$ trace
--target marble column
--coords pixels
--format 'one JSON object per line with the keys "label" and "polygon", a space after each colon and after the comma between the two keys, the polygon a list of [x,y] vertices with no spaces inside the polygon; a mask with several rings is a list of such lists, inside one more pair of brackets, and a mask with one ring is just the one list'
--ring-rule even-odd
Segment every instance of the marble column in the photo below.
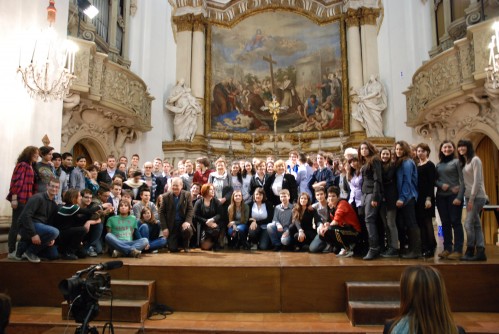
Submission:
{"label": "marble column", "polygon": [[186,84],[191,88],[191,71],[192,55],[193,25],[193,14],[187,14],[182,16],[176,16],[172,19],[177,28],[177,40],[176,57],[177,61],[176,66],[176,80],[184,79]]}
{"label": "marble column", "polygon": [[[201,106],[204,106],[205,84],[205,21],[203,15],[198,15],[194,17],[193,25],[192,46],[191,86],[193,96],[197,98]],[[204,115],[203,114],[198,117],[198,125],[196,135],[203,135],[204,131],[203,119]]]}
{"label": "marble column", "polygon": [[378,8],[368,8],[364,7],[360,9],[361,15],[360,20],[360,24],[362,51],[362,61],[363,85],[367,83],[371,75],[378,75],[379,73],[378,53],[377,40],[377,28],[376,21],[379,15],[380,11]]}
{"label": "marble column", "polygon": [[[347,28],[346,32],[347,40],[348,75],[349,89],[350,92],[350,88],[356,89],[363,86],[362,59],[361,48],[361,43],[359,23],[358,10],[350,8],[346,11],[345,20]],[[364,130],[360,123],[351,116],[350,117],[350,132],[353,133],[363,132]],[[357,107],[350,102],[350,107],[352,108]]]}

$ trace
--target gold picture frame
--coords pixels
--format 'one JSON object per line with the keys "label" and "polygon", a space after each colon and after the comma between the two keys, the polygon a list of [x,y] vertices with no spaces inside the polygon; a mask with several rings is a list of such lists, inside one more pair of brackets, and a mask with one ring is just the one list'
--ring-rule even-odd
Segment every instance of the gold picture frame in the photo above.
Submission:
{"label": "gold picture frame", "polygon": [[[288,109],[279,114],[277,125],[278,135],[293,142],[310,140],[320,138],[340,137],[349,133],[349,117],[345,27],[343,16],[340,15],[324,21],[298,10],[280,10],[274,8],[249,13],[228,25],[208,22],[206,49],[205,133],[214,139],[231,139],[247,142],[274,132],[271,112],[261,110],[263,106],[267,106],[274,95],[281,105],[288,105]],[[316,108],[305,108],[312,94],[316,96]],[[339,118],[338,107],[341,114]]]}

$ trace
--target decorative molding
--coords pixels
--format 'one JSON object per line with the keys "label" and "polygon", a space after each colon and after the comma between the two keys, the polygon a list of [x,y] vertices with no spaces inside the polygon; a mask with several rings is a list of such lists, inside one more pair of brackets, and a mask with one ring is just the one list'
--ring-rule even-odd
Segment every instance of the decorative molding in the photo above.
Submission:
{"label": "decorative molding", "polygon": [[70,150],[79,140],[93,141],[100,148],[102,157],[108,154],[124,155],[125,151],[124,143],[136,141],[140,133],[151,130],[151,104],[154,99],[149,93],[147,87],[142,79],[127,69],[109,60],[109,56],[98,52],[95,43],[77,39],[72,40],[79,45],[79,50],[76,55],[75,70],[78,78],[71,88],[71,95],[64,100],[61,145],[63,150]]}
{"label": "decorative molding", "polygon": [[360,9],[356,9],[348,8],[345,14],[345,20],[347,28],[350,27],[358,27],[360,23],[361,10]]}
{"label": "decorative molding", "polygon": [[187,15],[178,16],[174,16],[172,20],[176,27],[176,31],[179,32],[188,31],[192,31],[193,29],[194,18],[194,14],[185,14]]}
{"label": "decorative molding", "polygon": [[[236,24],[246,17],[265,10],[277,10],[292,11],[308,17],[319,24],[325,24],[333,21],[342,15],[342,0],[331,0],[327,1],[313,0],[243,0],[229,1],[225,4],[213,1],[193,0],[178,0],[170,2],[174,5],[175,12],[174,17],[180,17],[192,14],[197,14],[201,11],[208,21],[213,24],[230,27]],[[183,31],[191,28],[183,27],[177,31]],[[180,24],[189,24],[184,22]]]}
{"label": "decorative molding", "polygon": [[361,13],[360,20],[360,24],[363,25],[375,25],[377,24],[377,20],[380,15],[381,10],[378,8],[372,8],[362,7],[360,10],[360,15]]}
{"label": "decorative molding", "polygon": [[195,15],[193,18],[193,28],[192,26],[193,31],[203,32],[204,33],[206,29],[206,21],[203,15]]}
{"label": "decorative molding", "polygon": [[447,50],[436,56],[418,69],[413,77],[412,84],[405,93],[407,104],[407,125],[414,128],[417,133],[426,138],[441,141],[445,139],[456,140],[471,133],[479,133],[487,135],[494,140],[499,138],[499,89],[493,89],[488,83],[484,83],[485,74],[484,70],[488,60],[488,52],[487,45],[491,36],[490,29],[493,22],[491,20],[467,28],[466,38],[454,42],[453,48]]}

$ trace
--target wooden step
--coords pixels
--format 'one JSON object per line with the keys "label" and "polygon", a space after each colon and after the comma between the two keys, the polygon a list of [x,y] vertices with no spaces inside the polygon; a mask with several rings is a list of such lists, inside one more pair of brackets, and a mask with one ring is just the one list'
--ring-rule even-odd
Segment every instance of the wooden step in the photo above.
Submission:
{"label": "wooden step", "polygon": [[[56,334],[67,333],[72,334],[70,333],[75,333],[77,326],[59,326],[55,327],[52,327],[52,328],[48,330],[43,332],[43,334]],[[124,328],[116,329],[115,327],[114,332],[116,334],[135,334],[139,333],[139,330],[135,329],[122,329]],[[97,327],[98,332],[102,334],[103,328],[101,328]],[[89,326],[92,327],[94,326]]]}
{"label": "wooden step", "polygon": [[[149,300],[113,299],[112,304],[112,311],[113,321],[122,322],[134,322],[141,323],[146,319],[149,306]],[[94,320],[97,321],[110,321],[111,305],[111,300],[98,300],[99,308],[99,312],[97,316]],[[62,319],[67,321],[69,309],[68,303],[65,300],[62,304]],[[71,316],[69,319],[73,319]]]}
{"label": "wooden step", "polygon": [[400,301],[400,283],[396,281],[380,281],[378,282],[346,282],[347,295],[348,301]]}
{"label": "wooden step", "polygon": [[362,325],[382,325],[389,319],[395,317],[398,313],[400,304],[399,302],[381,301],[348,301],[347,314],[353,326]]}
{"label": "wooden step", "polygon": [[142,300],[148,300],[151,302],[155,301],[155,280],[129,280],[111,279],[111,290],[115,299]]}

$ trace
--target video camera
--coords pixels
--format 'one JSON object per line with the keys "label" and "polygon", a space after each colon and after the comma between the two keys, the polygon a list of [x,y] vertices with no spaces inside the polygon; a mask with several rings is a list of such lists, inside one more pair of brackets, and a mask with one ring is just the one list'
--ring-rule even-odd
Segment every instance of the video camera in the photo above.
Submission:
{"label": "video camera", "polygon": [[69,303],[71,314],[77,323],[81,323],[87,326],[89,322],[97,316],[99,310],[98,299],[102,297],[104,293],[110,291],[111,281],[111,276],[107,273],[97,272],[103,270],[110,270],[120,268],[124,265],[122,261],[112,261],[91,266],[88,268],[77,272],[72,277],[61,281],[58,286],[65,299]]}

